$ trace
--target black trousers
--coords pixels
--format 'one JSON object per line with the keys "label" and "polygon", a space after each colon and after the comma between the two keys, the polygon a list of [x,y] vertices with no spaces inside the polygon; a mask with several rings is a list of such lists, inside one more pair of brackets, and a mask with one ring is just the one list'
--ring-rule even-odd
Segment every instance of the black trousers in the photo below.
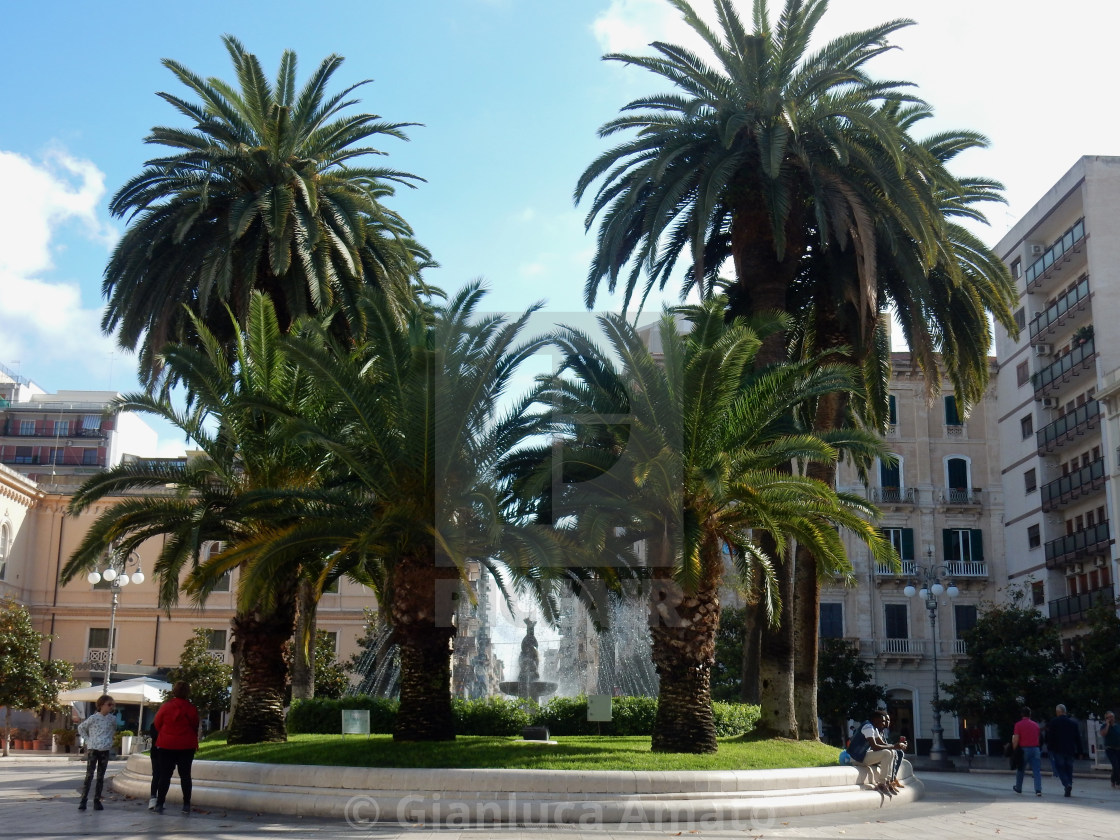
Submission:
{"label": "black trousers", "polygon": [[87,750],[87,767],[80,798],[83,802],[87,800],[93,778],[96,770],[96,784],[94,796],[95,800],[101,800],[103,791],[104,779],[110,754],[110,750]]}
{"label": "black trousers", "polygon": [[158,786],[160,777],[159,748],[153,745],[150,751],[150,758],[152,770],[152,778],[150,788],[150,798],[154,799],[158,799]]}
{"label": "black trousers", "polygon": [[160,748],[156,760],[158,771],[157,794],[157,807],[163,807],[170,786],[172,773],[178,771],[183,798],[184,807],[189,806],[191,802],[192,786],[191,767],[196,750],[173,750]]}

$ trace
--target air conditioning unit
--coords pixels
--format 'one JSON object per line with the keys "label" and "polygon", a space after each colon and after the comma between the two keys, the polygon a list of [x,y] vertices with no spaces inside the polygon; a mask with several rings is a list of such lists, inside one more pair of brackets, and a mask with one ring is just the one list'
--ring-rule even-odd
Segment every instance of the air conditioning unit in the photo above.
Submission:
{"label": "air conditioning unit", "polygon": [[1099,568],[1103,568],[1107,562],[1106,557],[1099,556],[1094,558],[1094,565]]}
{"label": "air conditioning unit", "polygon": [[1069,568],[1071,574],[1078,575],[1084,573],[1085,569],[1083,563],[1072,563]]}
{"label": "air conditioning unit", "polygon": [[1037,356],[1049,356],[1053,354],[1054,348],[1052,344],[1041,343],[1034,345],[1034,351]]}
{"label": "air conditioning unit", "polygon": [[1060,402],[1059,398],[1053,397],[1044,397],[1042,401],[1043,407],[1049,409],[1056,409],[1060,406]]}
{"label": "air conditioning unit", "polygon": [[1031,256],[1037,257],[1042,255],[1044,249],[1042,244],[1036,243],[1031,243],[1029,246],[1029,252]]}

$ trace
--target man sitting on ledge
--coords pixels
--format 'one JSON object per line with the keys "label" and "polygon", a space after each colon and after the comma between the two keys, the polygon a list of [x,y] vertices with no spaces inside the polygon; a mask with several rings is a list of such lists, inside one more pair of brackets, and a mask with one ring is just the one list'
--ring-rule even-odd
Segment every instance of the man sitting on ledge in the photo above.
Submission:
{"label": "man sitting on ledge", "polygon": [[853,736],[848,747],[848,752],[854,762],[866,766],[871,776],[874,788],[887,795],[895,794],[905,786],[895,777],[901,762],[900,758],[906,747],[906,739],[902,736],[897,744],[890,744],[883,738],[881,730],[885,729],[888,718],[884,711],[876,710]]}

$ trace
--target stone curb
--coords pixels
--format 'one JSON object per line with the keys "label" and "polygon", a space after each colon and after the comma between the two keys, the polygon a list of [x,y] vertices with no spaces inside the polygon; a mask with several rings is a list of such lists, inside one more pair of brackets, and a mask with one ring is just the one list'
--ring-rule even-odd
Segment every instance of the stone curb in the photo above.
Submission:
{"label": "stone curb", "polygon": [[[346,820],[350,825],[395,824],[573,824],[586,825],[645,824],[659,827],[737,821],[759,828],[779,817],[873,809],[917,801],[925,789],[905,761],[899,775],[907,787],[891,798],[868,787],[866,768],[843,766],[791,770],[686,772],[419,769],[330,767],[229,762],[197,761],[193,765],[193,805]],[[133,755],[113,781],[114,790],[135,798],[149,798],[151,762],[146,755]],[[169,791],[168,802],[182,802],[177,783]]]}

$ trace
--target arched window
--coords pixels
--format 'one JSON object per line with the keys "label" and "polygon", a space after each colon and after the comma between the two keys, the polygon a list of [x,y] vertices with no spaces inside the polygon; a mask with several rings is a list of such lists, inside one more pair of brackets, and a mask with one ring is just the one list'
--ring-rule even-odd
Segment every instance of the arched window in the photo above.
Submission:
{"label": "arched window", "polygon": [[6,521],[0,524],[0,581],[5,580],[6,571],[6,567],[11,545],[11,529]]}

